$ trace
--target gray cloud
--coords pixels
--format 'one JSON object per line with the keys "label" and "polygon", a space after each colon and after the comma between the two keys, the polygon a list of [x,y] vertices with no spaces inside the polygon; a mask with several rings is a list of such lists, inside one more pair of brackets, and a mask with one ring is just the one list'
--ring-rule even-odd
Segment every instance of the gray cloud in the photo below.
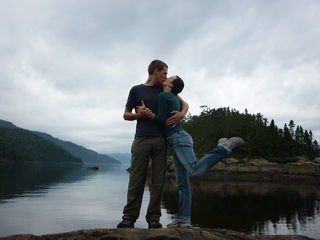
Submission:
{"label": "gray cloud", "polygon": [[274,119],[279,128],[292,119],[296,124],[313,131],[316,140],[320,142],[320,108],[319,81],[320,31],[320,4],[317,0],[249,1],[167,1],[155,2],[142,0],[129,5],[127,1],[63,1],[13,0],[0,2],[0,32],[0,117],[24,128],[46,132],[64,140],[68,140],[100,152],[129,152],[135,129],[135,123],[124,121],[122,116],[128,92],[131,86],[144,82],[147,77],[147,66],[152,59],[161,59],[169,64],[169,75],[177,74],[185,80],[187,86],[181,95],[189,104],[191,114],[199,114],[201,110],[198,106],[206,104],[211,108],[230,107],[242,112],[246,109],[253,114],[260,112],[269,120]]}

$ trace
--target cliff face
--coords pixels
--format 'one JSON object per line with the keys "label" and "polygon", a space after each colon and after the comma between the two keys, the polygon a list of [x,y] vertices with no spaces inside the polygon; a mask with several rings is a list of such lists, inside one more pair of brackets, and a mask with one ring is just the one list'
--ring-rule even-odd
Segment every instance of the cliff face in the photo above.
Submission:
{"label": "cliff face", "polygon": [[207,230],[199,229],[177,228],[173,229],[167,228],[148,230],[150,229],[104,229],[82,230],[64,233],[53,234],[38,236],[27,234],[16,235],[0,238],[2,240],[64,240],[68,239],[77,240],[145,240],[260,240],[287,240],[316,240],[305,236],[295,235],[287,235],[265,236],[260,236],[254,237],[245,235],[241,233],[229,230],[221,229],[213,229]]}

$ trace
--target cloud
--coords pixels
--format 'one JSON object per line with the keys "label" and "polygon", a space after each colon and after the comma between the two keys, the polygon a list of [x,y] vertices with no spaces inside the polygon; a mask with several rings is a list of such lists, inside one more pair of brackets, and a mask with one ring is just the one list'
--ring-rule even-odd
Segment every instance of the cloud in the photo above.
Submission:
{"label": "cloud", "polygon": [[313,131],[316,141],[320,141],[320,126],[318,122],[320,115],[320,100],[318,80],[320,76],[320,44],[317,40],[320,36],[320,4],[317,0],[303,1],[234,1],[168,1],[156,2],[143,0],[129,5],[127,1],[64,1],[15,0],[0,2],[0,30],[2,34],[0,40],[0,117],[24,128],[46,132],[63,140],[68,140],[100,152],[129,152],[135,129],[135,123],[122,120],[122,115],[129,90],[134,85],[142,83],[147,79],[147,65],[154,59],[162,59],[169,64],[169,75],[177,74],[184,79],[186,86],[181,96],[189,103],[191,114],[200,114],[202,104],[211,108],[228,107],[254,114],[259,112],[270,120],[274,119],[279,128],[291,120],[309,130]]}

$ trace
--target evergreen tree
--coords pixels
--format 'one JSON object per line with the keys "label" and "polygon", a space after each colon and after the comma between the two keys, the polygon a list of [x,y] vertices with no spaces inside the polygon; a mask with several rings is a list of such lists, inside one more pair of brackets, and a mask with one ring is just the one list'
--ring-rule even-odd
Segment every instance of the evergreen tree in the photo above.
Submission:
{"label": "evergreen tree", "polygon": [[283,129],[277,127],[273,119],[269,124],[268,119],[264,117],[261,113],[253,114],[249,114],[247,110],[242,114],[235,109],[228,108],[209,109],[207,105],[203,105],[201,114],[197,116],[188,115],[183,122],[183,128],[193,137],[194,143],[194,147],[197,157],[201,157],[215,147],[219,138],[224,137],[231,138],[229,137],[238,136],[244,139],[246,143],[245,149],[241,149],[237,153],[239,157],[253,157],[258,156],[266,158],[292,158],[295,156],[303,155],[307,156],[311,159],[319,154],[319,147],[316,141],[312,141],[313,136],[311,130],[309,133],[300,126],[295,124],[293,120],[290,120],[289,125],[285,124]]}

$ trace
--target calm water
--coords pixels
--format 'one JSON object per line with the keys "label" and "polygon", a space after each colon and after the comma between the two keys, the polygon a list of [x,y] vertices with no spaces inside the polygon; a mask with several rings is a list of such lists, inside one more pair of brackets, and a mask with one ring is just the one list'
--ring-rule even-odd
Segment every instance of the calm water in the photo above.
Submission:
{"label": "calm water", "polygon": [[[0,237],[16,234],[29,233],[37,235],[85,229],[104,228],[115,228],[121,219],[123,206],[126,202],[126,193],[129,175],[125,170],[129,165],[114,166],[110,165],[101,165],[99,171],[87,170],[85,165],[37,164],[0,165]],[[298,234],[320,239],[320,187],[309,185],[285,185],[278,183],[235,181],[211,181],[199,180],[192,180],[193,200],[192,223],[203,228],[224,228],[243,232],[249,235]],[[163,196],[161,222],[164,226],[172,221],[172,216],[177,212],[178,198],[178,193],[174,179],[167,180]],[[144,218],[149,196],[149,186],[147,182],[140,217],[134,226],[138,228],[148,228]]]}

